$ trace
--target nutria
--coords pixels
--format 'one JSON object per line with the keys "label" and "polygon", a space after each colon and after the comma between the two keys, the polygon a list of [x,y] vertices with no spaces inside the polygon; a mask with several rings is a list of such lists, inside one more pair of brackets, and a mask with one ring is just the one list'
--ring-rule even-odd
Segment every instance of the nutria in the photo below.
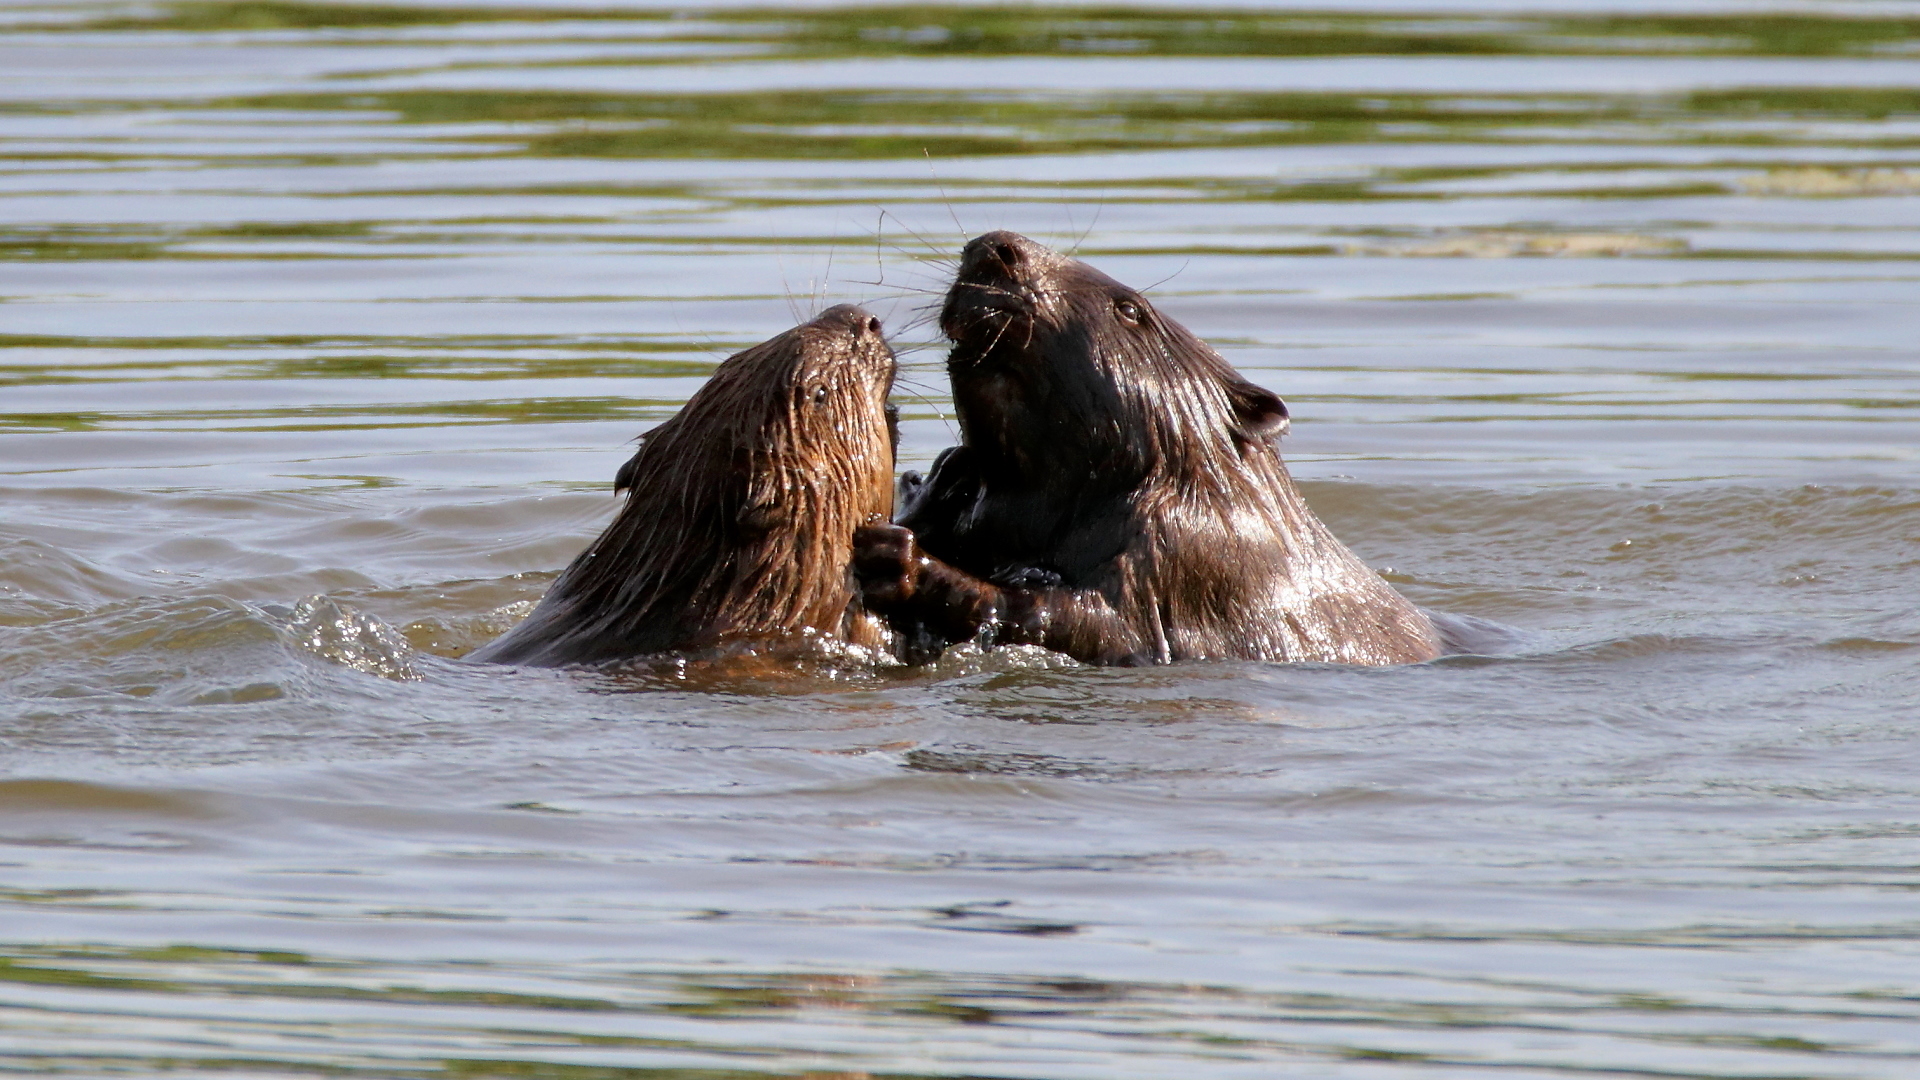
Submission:
{"label": "nutria", "polygon": [[955,641],[1037,644],[1097,665],[1233,658],[1380,665],[1432,659],[1442,648],[1431,621],[1337,540],[1304,503],[1277,450],[1290,416],[1280,397],[1243,379],[1219,354],[1134,291],[1087,265],[1012,232],[993,232],[969,242],[940,314],[940,327],[954,343],[947,362],[963,440],[940,456],[929,477],[904,476],[897,523],[864,526],[856,539],[856,568],[868,606],[888,617],[907,659],[924,660]]}
{"label": "nutria", "polygon": [[770,644],[817,645],[824,638],[883,648],[888,632],[858,601],[850,569],[851,538],[857,526],[891,511],[896,425],[888,403],[896,362],[876,319],[859,307],[844,305],[724,361],[678,413],[643,436],[637,453],[618,471],[615,487],[629,499],[603,533],[561,573],[532,614],[508,633],[471,655],[473,660],[543,666],[601,663],[654,654]]}

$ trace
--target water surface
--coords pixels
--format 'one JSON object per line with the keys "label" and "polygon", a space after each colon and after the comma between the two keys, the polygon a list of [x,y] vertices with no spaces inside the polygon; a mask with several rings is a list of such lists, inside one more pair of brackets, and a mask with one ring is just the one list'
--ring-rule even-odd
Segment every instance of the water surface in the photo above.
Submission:
{"label": "water surface", "polygon": [[[1111,8],[3,2],[0,22],[0,1067],[43,1074],[719,1080],[723,1078],[1904,1077],[1920,1072],[1920,483],[1920,4],[1413,3]],[[1513,651],[1389,670],[1238,664],[1099,671],[1030,652],[957,653],[932,670],[664,667],[621,674],[475,669],[453,659],[506,627],[613,512],[610,481],[635,436],[677,409],[720,358],[841,300],[870,304],[904,352],[902,468],[923,467],[954,438],[931,310],[966,237],[1006,226],[1080,252],[1201,334],[1293,407],[1287,454],[1320,515],[1415,601],[1515,627]]]}

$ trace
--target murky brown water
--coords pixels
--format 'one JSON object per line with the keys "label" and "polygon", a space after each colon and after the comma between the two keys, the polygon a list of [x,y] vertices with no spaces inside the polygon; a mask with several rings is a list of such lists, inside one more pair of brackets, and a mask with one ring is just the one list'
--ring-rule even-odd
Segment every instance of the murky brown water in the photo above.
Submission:
{"label": "murky brown water", "polygon": [[[1914,1077],[1920,1063],[1920,4],[1324,3],[1310,9],[793,9],[0,1],[0,1069],[50,1074],[717,1080],[760,1076],[1057,1078]],[[634,436],[678,407],[718,358],[841,299],[874,306],[907,351],[905,468],[949,444],[940,351],[924,316],[965,236],[1003,226],[1049,239],[1138,285],[1294,408],[1289,454],[1320,514],[1419,603],[1518,627],[1516,652],[1383,671],[1229,664],[1115,672],[1015,654],[956,656],[934,671],[672,672],[626,676],[479,669],[450,659],[500,630],[612,512],[609,482]]]}

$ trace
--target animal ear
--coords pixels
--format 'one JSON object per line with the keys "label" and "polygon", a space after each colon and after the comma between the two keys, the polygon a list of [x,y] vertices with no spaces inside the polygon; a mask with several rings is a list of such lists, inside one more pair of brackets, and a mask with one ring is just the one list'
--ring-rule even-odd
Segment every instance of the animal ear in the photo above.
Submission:
{"label": "animal ear", "polygon": [[616,495],[622,492],[634,488],[638,475],[641,459],[644,449],[644,444],[642,449],[620,467],[616,474],[614,488]]}
{"label": "animal ear", "polygon": [[1270,391],[1247,382],[1239,382],[1232,388],[1231,396],[1239,433],[1252,441],[1277,437],[1286,434],[1290,427],[1290,414],[1284,401]]}
{"label": "animal ear", "polygon": [[614,487],[615,494],[635,489],[640,477],[642,457],[646,456],[649,443],[651,438],[674,420],[670,420],[636,437],[634,441],[639,446],[634,455],[617,470]]}

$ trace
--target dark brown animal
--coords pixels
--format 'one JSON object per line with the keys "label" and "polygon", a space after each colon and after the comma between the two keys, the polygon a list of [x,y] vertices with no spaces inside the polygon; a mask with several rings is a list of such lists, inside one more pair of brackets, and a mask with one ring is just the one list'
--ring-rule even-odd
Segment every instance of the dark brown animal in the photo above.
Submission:
{"label": "dark brown animal", "polygon": [[887,402],[897,365],[877,320],[859,307],[844,305],[722,362],[680,412],[643,436],[638,452],[617,473],[616,490],[629,489],[629,500],[597,540],[565,569],[527,620],[470,656],[473,660],[541,666],[602,663],[655,654],[762,644],[812,646],[828,638],[874,647],[887,644],[886,628],[860,606],[850,571],[851,538],[857,526],[891,512],[896,426]]}
{"label": "dark brown animal", "polygon": [[1230,658],[1382,665],[1433,659],[1442,649],[1434,624],[1336,539],[1303,501],[1277,451],[1289,414],[1279,397],[1244,380],[1221,356],[1130,288],[1018,234],[996,231],[969,242],[939,320],[953,344],[948,365],[963,442],[942,454],[925,482],[908,474],[897,524],[868,526],[856,537],[856,567],[866,600],[901,633],[903,656],[918,662],[956,641],[1036,644],[1100,665]]}

